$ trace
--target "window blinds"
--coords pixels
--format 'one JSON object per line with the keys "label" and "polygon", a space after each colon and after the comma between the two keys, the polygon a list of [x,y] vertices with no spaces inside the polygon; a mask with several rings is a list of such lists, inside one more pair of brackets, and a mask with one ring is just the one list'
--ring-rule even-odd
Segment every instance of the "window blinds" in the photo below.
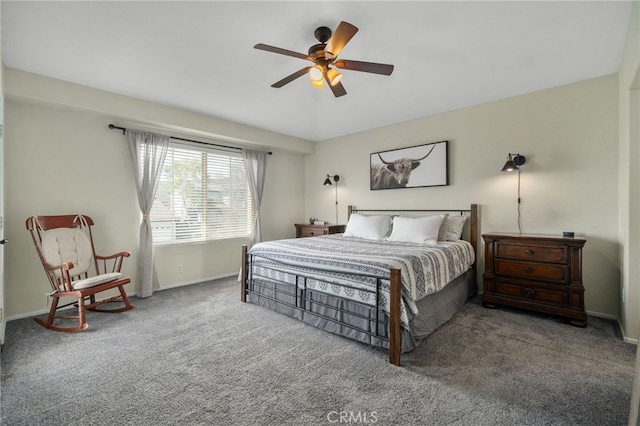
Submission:
{"label": "window blinds", "polygon": [[244,164],[241,153],[202,145],[194,145],[172,142],[163,167],[162,174],[150,216],[153,232],[154,244],[163,244],[181,242],[190,242],[249,237],[252,232],[255,213],[246,177]]}

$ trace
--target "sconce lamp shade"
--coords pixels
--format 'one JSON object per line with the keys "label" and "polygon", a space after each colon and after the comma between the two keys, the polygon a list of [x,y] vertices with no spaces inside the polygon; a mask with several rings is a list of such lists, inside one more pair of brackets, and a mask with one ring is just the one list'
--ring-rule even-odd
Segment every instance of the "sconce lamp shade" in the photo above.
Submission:
{"label": "sconce lamp shade", "polygon": [[513,157],[509,152],[506,162],[501,171],[504,172],[509,172],[513,171],[518,170],[520,166],[524,164],[526,160],[525,157],[519,154],[515,154]]}
{"label": "sconce lamp shade", "polygon": [[327,174],[324,182],[323,185],[332,185],[331,179],[333,178],[334,181],[337,182],[340,180],[340,177],[337,175],[332,176],[328,174]]}

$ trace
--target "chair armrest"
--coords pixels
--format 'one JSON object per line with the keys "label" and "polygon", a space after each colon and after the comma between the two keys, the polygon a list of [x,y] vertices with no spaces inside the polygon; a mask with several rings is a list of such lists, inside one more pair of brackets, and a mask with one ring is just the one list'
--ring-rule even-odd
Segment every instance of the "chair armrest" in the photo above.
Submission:
{"label": "chair armrest", "polygon": [[[72,285],[72,281],[69,272],[74,266],[73,262],[65,262],[61,264],[57,265],[53,265],[45,262],[43,262],[43,266],[48,277],[53,290],[56,291],[73,291]],[[60,276],[56,275],[56,271],[59,271]],[[64,288],[60,288],[61,285]]]}
{"label": "chair armrest", "polygon": [[131,253],[127,251],[123,251],[108,256],[96,255],[95,256],[97,271],[98,275],[111,272],[120,272],[122,265],[123,259],[126,257],[130,257]]}
{"label": "chair armrest", "polygon": [[67,271],[73,268],[74,266],[73,262],[65,262],[61,264],[57,265],[54,265],[44,262],[43,265],[47,271],[48,270],[53,271],[59,269],[63,270],[67,270]]}
{"label": "chair armrest", "polygon": [[96,253],[95,258],[98,260],[108,260],[115,259],[119,257],[130,257],[131,253],[127,251],[123,251],[110,255],[106,256],[98,255]]}

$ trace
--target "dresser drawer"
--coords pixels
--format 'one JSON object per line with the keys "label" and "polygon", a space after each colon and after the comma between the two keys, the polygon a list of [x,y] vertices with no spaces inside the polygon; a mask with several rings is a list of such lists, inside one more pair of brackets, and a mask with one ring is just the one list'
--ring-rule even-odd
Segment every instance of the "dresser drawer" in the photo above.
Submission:
{"label": "dresser drawer", "polygon": [[309,226],[305,226],[300,228],[300,237],[308,237],[319,236],[327,234],[327,230],[325,228]]}
{"label": "dresser drawer", "polygon": [[503,296],[510,297],[522,300],[526,300],[565,307],[569,306],[569,294],[568,290],[564,291],[559,289],[558,290],[544,287],[538,287],[534,285],[521,285],[507,282],[495,281],[494,284],[494,293],[498,296]]}
{"label": "dresser drawer", "polygon": [[542,263],[525,262],[506,260],[496,260],[494,274],[501,276],[505,276],[518,278],[543,280],[547,282],[551,282],[563,284],[568,283],[569,277],[569,271],[568,266]]}
{"label": "dresser drawer", "polygon": [[503,243],[497,244],[496,253],[496,257],[519,260],[536,261],[551,263],[567,263],[567,251],[566,247],[557,247],[537,245],[527,245]]}

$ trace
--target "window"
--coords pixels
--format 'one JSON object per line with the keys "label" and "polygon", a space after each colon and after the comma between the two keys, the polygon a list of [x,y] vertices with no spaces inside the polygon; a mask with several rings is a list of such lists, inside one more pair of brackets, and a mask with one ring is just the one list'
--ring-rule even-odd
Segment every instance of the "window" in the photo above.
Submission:
{"label": "window", "polygon": [[183,144],[172,144],[167,154],[150,217],[155,245],[180,242],[191,242],[246,237],[252,235],[254,220],[254,209],[245,173],[244,161],[240,153]]}

